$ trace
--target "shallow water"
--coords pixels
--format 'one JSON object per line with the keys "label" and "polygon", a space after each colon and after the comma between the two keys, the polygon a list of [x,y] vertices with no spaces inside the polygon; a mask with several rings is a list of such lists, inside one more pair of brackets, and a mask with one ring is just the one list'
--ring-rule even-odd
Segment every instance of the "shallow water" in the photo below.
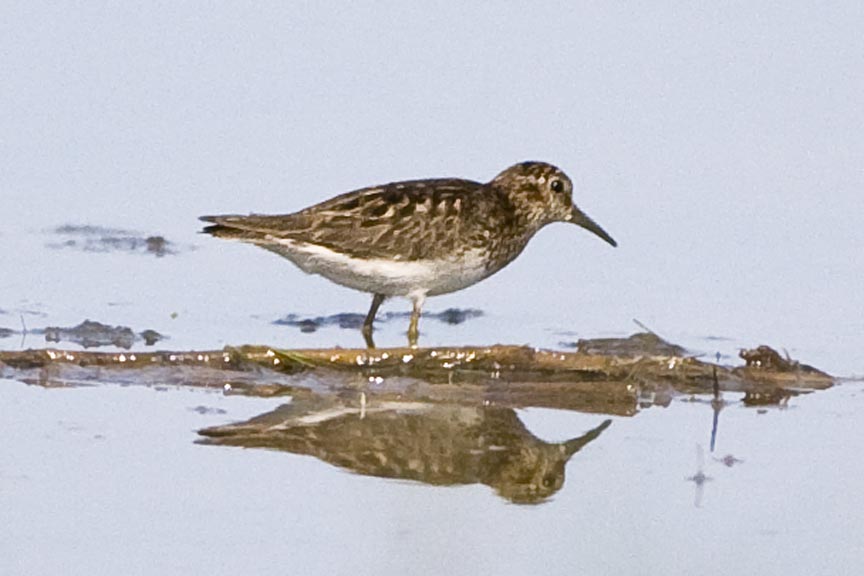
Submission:
{"label": "shallow water", "polygon": [[[421,321],[421,346],[517,344],[565,350],[579,338],[624,337],[639,329],[633,319],[702,357],[736,365],[739,349],[766,344],[839,377],[864,375],[864,226],[864,141],[862,4],[842,1],[814,12],[805,2],[730,8],[560,4],[542,9],[460,4],[373,6],[224,5],[204,12],[194,5],[47,8],[20,2],[0,6],[0,48],[5,76],[0,98],[0,350],[58,347],[74,351],[212,350],[246,343],[292,349],[363,345],[350,315],[365,314],[371,299],[308,276],[268,252],[199,235],[199,214],[292,211],[349,189],[398,179],[449,176],[488,180],[512,162],[537,158],[559,164],[574,180],[576,202],[620,242],[616,250],[573,226],[557,225],[541,231],[515,263],[476,287],[427,301],[428,312],[480,310],[459,324],[428,317]],[[359,574],[841,574],[854,572],[864,549],[861,491],[864,385],[856,379],[776,405],[748,406],[727,392],[713,454],[711,396],[680,397],[627,416],[534,408],[404,406],[376,418],[376,401],[332,421],[359,438],[386,438],[415,477],[396,476],[393,462],[356,464],[333,443],[315,443],[296,429],[291,451],[204,445],[199,431],[279,411],[289,398],[257,398],[162,383],[96,381],[74,388],[46,388],[0,379],[0,574],[354,573]],[[603,425],[612,421],[550,477],[553,492],[534,504],[515,504],[494,457],[498,446],[533,458]],[[405,344],[407,302],[385,302],[375,341],[385,347]],[[68,336],[87,319],[110,327],[108,343]],[[509,442],[470,444],[464,436],[493,429]],[[416,459],[426,446],[441,458]],[[421,478],[416,467],[438,470]]]}
{"label": "shallow water", "polygon": [[[717,449],[707,453],[713,411],[707,404],[679,400],[664,409],[652,409],[631,418],[611,416],[611,425],[570,460],[562,488],[542,505],[515,505],[482,484],[437,485],[351,474],[317,458],[278,451],[196,445],[200,428],[246,419],[284,404],[284,399],[254,399],[198,390],[109,386],[49,390],[3,380],[0,431],[5,440],[0,451],[0,504],[4,509],[2,566],[4,573],[201,573],[309,574],[322,573],[395,574],[405,572],[471,574],[567,573],[576,567],[588,574],[649,572],[660,565],[664,573],[685,574],[701,567],[712,573],[847,573],[862,554],[860,534],[862,435],[850,434],[864,405],[862,385],[844,386],[793,400],[783,409],[760,410],[735,406],[722,410]],[[515,416],[542,441],[554,442],[580,435],[602,423],[605,417],[557,410],[519,410]],[[729,455],[737,459],[729,466],[716,460]],[[706,477],[701,486],[691,479],[701,473]]]}

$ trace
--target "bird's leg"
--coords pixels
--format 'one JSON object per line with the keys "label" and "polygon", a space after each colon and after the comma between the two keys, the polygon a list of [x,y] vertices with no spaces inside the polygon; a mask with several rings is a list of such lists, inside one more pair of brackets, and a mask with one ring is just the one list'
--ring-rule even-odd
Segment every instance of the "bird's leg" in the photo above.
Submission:
{"label": "bird's leg", "polygon": [[413,309],[410,321],[407,335],[408,335],[409,346],[412,348],[418,348],[418,342],[419,333],[418,324],[422,306],[425,299],[424,296],[419,296],[412,298],[413,304]]}
{"label": "bird's leg", "polygon": [[376,348],[372,337],[373,329],[373,323],[378,310],[385,299],[384,295],[375,293],[373,297],[372,303],[365,319],[361,330],[365,341],[368,348],[372,349]]}

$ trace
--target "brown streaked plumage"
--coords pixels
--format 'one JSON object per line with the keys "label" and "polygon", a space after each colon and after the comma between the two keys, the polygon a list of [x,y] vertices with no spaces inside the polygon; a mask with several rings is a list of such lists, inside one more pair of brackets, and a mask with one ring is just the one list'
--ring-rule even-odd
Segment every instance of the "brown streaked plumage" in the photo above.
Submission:
{"label": "brown streaked plumage", "polygon": [[582,226],[615,246],[615,241],[572,203],[572,182],[560,169],[542,162],[523,162],[507,169],[486,184],[460,179],[433,179],[398,182],[349,192],[289,215],[205,216],[200,219],[214,224],[203,229],[214,236],[253,243],[288,258],[306,272],[318,274],[344,286],[375,294],[363,329],[368,345],[373,346],[371,336],[374,317],[385,297],[405,296],[415,303],[408,334],[410,343],[416,346],[418,321],[424,297],[456,291],[471,285],[500,270],[519,255],[535,232],[552,222],[569,222]]}

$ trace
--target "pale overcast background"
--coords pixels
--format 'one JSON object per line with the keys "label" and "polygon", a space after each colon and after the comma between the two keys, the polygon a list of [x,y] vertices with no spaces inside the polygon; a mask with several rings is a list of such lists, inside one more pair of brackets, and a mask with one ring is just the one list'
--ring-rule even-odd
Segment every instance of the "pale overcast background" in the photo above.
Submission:
{"label": "pale overcast background", "polygon": [[[347,190],[400,179],[448,176],[487,180],[514,162],[538,158],[557,164],[574,179],[576,201],[620,242],[617,250],[573,226],[555,225],[541,232],[512,266],[474,288],[428,301],[427,309],[482,308],[487,314],[457,327],[422,321],[421,345],[504,343],[552,346],[578,338],[630,334],[634,317],[673,341],[733,364],[738,347],[767,343],[842,376],[864,372],[864,2],[841,2],[339,2],[4,2],[0,3],[0,328],[74,326],[85,319],[157,330],[170,337],[159,347],[209,349],[248,342],[287,347],[362,345],[357,331],[329,328],[310,335],[271,322],[291,312],[311,316],[367,311],[369,297],[309,276],[264,250],[198,235],[200,214],[293,211]],[[213,394],[115,387],[45,390],[6,381],[0,409],[0,572],[15,574],[365,573],[560,574],[774,574],[853,573],[861,558],[860,405],[854,384],[792,400],[790,410],[729,408],[721,413],[720,449],[745,460],[731,470],[694,450],[706,442],[712,415],[708,404],[679,402],[620,419],[568,467],[568,483],[552,503],[532,508],[509,506],[483,485],[447,489],[345,474],[312,458],[195,446],[198,427],[257,414],[272,405]],[[50,230],[63,224],[88,224],[164,235],[181,250],[167,257],[47,248],[63,240]],[[543,438],[563,439],[596,427],[605,416],[529,409],[518,415]],[[716,480],[705,485],[704,508],[694,508],[692,476],[703,467]],[[403,344],[405,326],[394,321],[380,328],[379,345]],[[45,346],[43,336],[0,338],[0,347]],[[190,411],[198,403],[225,408],[227,414]],[[408,303],[394,301],[385,310],[408,311]]]}

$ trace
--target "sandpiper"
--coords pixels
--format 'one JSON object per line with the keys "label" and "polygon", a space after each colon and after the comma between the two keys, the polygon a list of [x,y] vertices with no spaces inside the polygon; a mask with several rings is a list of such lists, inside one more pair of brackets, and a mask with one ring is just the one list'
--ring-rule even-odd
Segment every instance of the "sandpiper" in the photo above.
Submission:
{"label": "sandpiper", "polygon": [[306,273],[318,274],[338,284],[374,295],[362,331],[368,347],[375,347],[372,338],[374,318],[384,299],[396,296],[409,298],[414,304],[408,331],[409,345],[417,347],[419,317],[425,298],[457,291],[477,283],[505,267],[519,255],[536,232],[552,222],[569,222],[584,228],[616,247],[614,239],[572,202],[572,180],[557,167],[543,162],[524,162],[509,167],[487,183],[458,179],[429,179],[398,182],[351,191],[291,214],[203,216],[201,220],[214,224],[202,230],[217,237],[252,243],[289,259]]}

